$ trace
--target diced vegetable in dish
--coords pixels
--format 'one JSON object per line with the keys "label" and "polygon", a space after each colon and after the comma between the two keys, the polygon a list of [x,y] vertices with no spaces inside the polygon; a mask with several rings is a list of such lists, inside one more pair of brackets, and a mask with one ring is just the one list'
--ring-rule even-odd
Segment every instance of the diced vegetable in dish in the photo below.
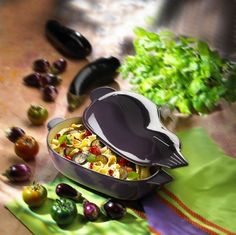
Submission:
{"label": "diced vegetable in dish", "polygon": [[123,78],[128,78],[135,91],[145,96],[160,106],[167,105],[172,109],[176,109],[180,112],[186,114],[199,113],[197,114],[207,113],[214,110],[219,103],[220,99],[225,99],[226,101],[233,102],[236,100],[236,68],[235,64],[225,59],[221,58],[217,52],[210,49],[206,43],[190,37],[176,37],[172,32],[163,32],[158,33],[150,32],[140,28],[135,29],[136,37],[134,41],[135,55],[126,57],[119,70]]}
{"label": "diced vegetable in dish", "polygon": [[70,127],[64,128],[58,132],[52,140],[50,144],[52,149],[57,152],[61,156],[78,164],[84,167],[97,172],[103,174],[120,179],[125,180],[138,180],[148,178],[150,175],[150,171],[149,167],[140,166],[133,163],[113,153],[108,147],[103,145],[96,135],[91,133],[81,124],[72,124]]}

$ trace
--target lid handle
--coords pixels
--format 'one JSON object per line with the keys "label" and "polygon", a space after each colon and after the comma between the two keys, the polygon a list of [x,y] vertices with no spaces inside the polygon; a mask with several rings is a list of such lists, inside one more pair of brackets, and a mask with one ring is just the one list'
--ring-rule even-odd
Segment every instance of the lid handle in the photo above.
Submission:
{"label": "lid handle", "polygon": [[183,156],[169,137],[162,133],[157,133],[155,134],[157,135],[153,136],[153,140],[156,144],[161,154],[160,156],[155,163],[156,165],[160,165],[164,167],[170,168],[174,168],[186,166],[188,165],[188,163]]}
{"label": "lid handle", "polygon": [[55,126],[59,123],[63,121],[64,119],[59,117],[57,118],[55,118],[49,121],[47,124],[48,131],[49,131]]}
{"label": "lid handle", "polygon": [[91,101],[94,101],[107,94],[112,92],[117,91],[111,87],[107,86],[103,86],[105,87],[100,87],[95,89],[91,91],[90,96]]}

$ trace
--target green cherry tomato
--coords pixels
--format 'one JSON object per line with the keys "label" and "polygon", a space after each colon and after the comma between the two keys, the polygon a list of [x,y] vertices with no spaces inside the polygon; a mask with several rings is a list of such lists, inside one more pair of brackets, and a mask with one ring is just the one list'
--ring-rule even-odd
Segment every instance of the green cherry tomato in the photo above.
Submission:
{"label": "green cherry tomato", "polygon": [[48,113],[47,109],[39,105],[31,105],[28,110],[27,113],[28,118],[34,126],[35,125],[43,125],[45,121],[46,121],[48,117]]}
{"label": "green cherry tomato", "polygon": [[69,199],[63,198],[59,199],[57,199],[54,203],[51,209],[51,216],[55,222],[59,225],[68,225],[73,222],[77,214],[77,208],[75,202]]}
{"label": "green cherry tomato", "polygon": [[23,191],[22,192],[22,197],[25,203],[29,205],[27,206],[34,207],[38,207],[42,205],[45,201],[47,197],[47,192],[46,188],[42,185],[41,184],[37,184],[33,183],[33,185],[28,186],[24,187]]}

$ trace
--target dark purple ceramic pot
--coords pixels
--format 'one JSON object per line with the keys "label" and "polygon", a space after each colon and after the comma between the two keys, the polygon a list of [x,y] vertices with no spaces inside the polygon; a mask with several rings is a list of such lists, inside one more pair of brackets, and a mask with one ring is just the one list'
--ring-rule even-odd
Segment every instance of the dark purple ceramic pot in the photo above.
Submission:
{"label": "dark purple ceramic pot", "polygon": [[[48,124],[49,133],[47,139],[48,150],[55,166],[62,174],[75,181],[83,185],[112,197],[124,200],[136,200],[143,197],[153,190],[171,181],[172,177],[163,170],[162,167],[174,168],[186,166],[187,162],[180,152],[180,144],[179,140],[175,134],[166,129],[160,121],[158,109],[154,103],[142,96],[132,92],[118,91],[108,87],[102,87],[94,90],[90,95],[92,102],[83,114],[83,117],[77,117],[64,120],[60,118],[53,119]],[[118,155],[136,164],[150,167],[151,171],[151,177],[141,180],[122,180],[93,171],[82,166],[57,154],[50,146],[52,140],[58,131],[69,126],[74,123],[82,123],[88,130],[97,135],[98,138],[114,152]]]}
{"label": "dark purple ceramic pot", "polygon": [[152,176],[144,180],[136,180],[132,181],[116,179],[116,178],[104,175],[83,167],[80,165],[57,154],[50,146],[50,142],[55,136],[58,131],[66,127],[68,127],[73,123],[81,123],[83,118],[77,117],[73,118],[64,120],[59,118],[51,120],[48,125],[49,131],[47,138],[47,144],[50,155],[56,169],[64,175],[73,180],[83,185],[112,197],[124,200],[136,200],[146,195],[154,189],[159,187],[162,185],[171,181],[172,177],[159,167],[153,167],[153,172]]}

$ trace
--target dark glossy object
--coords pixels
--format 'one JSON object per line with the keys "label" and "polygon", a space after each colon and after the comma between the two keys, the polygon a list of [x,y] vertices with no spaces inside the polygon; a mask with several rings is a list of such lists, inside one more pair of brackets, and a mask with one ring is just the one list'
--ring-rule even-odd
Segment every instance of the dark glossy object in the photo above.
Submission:
{"label": "dark glossy object", "polygon": [[69,199],[61,198],[63,199],[56,199],[56,200],[52,206],[51,211],[51,215],[52,217],[58,225],[68,225],[72,223],[76,217],[77,215],[77,208],[75,202]]}
{"label": "dark glossy object", "polygon": [[44,87],[48,85],[56,86],[60,84],[62,80],[59,76],[55,74],[48,73],[46,74],[42,76],[41,75],[41,79],[40,83],[42,87]]}
{"label": "dark glossy object", "polygon": [[117,154],[137,164],[145,166],[157,165],[172,168],[186,166],[187,162],[180,152],[180,143],[178,138],[176,135],[165,128],[160,121],[158,109],[155,104],[143,96],[131,92],[117,91],[108,87],[103,88],[96,88],[91,94],[92,103],[85,111],[83,115],[83,122],[87,129],[96,134],[102,141],[106,145],[112,149]]}
{"label": "dark glossy object", "polygon": [[24,135],[25,135],[25,131],[21,128],[17,127],[12,127],[10,128],[9,128],[5,131],[6,135],[6,136],[11,142],[15,143],[18,139]]}
{"label": "dark glossy object", "polygon": [[48,85],[43,88],[42,89],[43,99],[46,101],[51,102],[55,100],[58,94],[58,92],[55,86],[49,85]]}
{"label": "dark glossy object", "polygon": [[52,71],[57,74],[62,73],[66,70],[67,64],[66,59],[65,61],[62,57],[61,59],[54,61],[52,65]]}
{"label": "dark glossy object", "polygon": [[91,202],[85,200],[83,203],[83,211],[84,215],[87,219],[91,221],[95,221],[98,217],[100,213],[100,210],[97,205]]}
{"label": "dark glossy object", "polygon": [[50,63],[45,59],[37,59],[39,60],[35,60],[33,64],[33,69],[35,72],[44,73],[48,71],[50,67]]}
{"label": "dark glossy object", "polygon": [[49,40],[52,44],[55,47],[65,56],[76,59],[82,59],[89,55],[92,51],[92,47],[89,41],[81,34],[80,33],[61,24],[58,21],[54,20],[48,20],[45,27],[46,35]]}
{"label": "dark glossy object", "polygon": [[41,79],[42,75],[38,73],[32,73],[34,74],[30,74],[24,77],[23,80],[24,84],[28,86],[39,88],[41,85]]}
{"label": "dark glossy object", "polygon": [[57,195],[61,197],[63,197],[75,200],[75,201],[79,201],[81,198],[81,193],[80,193],[75,189],[71,186],[67,184],[63,183],[61,183],[56,186],[56,190],[55,190]]}
{"label": "dark glossy object", "polygon": [[123,218],[126,213],[126,208],[121,203],[114,201],[116,200],[111,199],[107,201],[103,206],[103,208],[106,214],[109,218],[117,220]]}
{"label": "dark glossy object", "polygon": [[25,164],[15,164],[11,166],[10,166],[3,175],[7,177],[10,181],[15,182],[23,182],[29,180],[31,176],[31,169]]}
{"label": "dark glossy object", "polygon": [[145,179],[141,180],[123,180],[108,176],[94,171],[86,168],[76,163],[61,156],[50,147],[50,143],[55,136],[60,130],[69,126],[74,123],[82,123],[82,119],[79,117],[64,120],[60,118],[56,118],[52,120],[48,123],[49,132],[47,138],[47,144],[50,155],[53,162],[56,168],[63,174],[69,178],[83,185],[108,195],[115,198],[126,200],[136,200],[146,195],[153,190],[158,188],[162,185],[172,181],[172,177],[159,167],[152,167],[151,176]]}
{"label": "dark glossy object", "polygon": [[117,58],[113,57],[104,58],[102,57],[88,64],[83,68],[80,71],[74,78],[69,88],[68,95],[68,100],[69,106],[71,110],[75,109],[79,104],[80,100],[79,100],[81,96],[85,95],[88,90],[88,88],[91,88],[91,85],[101,86],[111,84],[109,83],[113,82],[118,73],[116,72],[120,65],[120,61]]}

